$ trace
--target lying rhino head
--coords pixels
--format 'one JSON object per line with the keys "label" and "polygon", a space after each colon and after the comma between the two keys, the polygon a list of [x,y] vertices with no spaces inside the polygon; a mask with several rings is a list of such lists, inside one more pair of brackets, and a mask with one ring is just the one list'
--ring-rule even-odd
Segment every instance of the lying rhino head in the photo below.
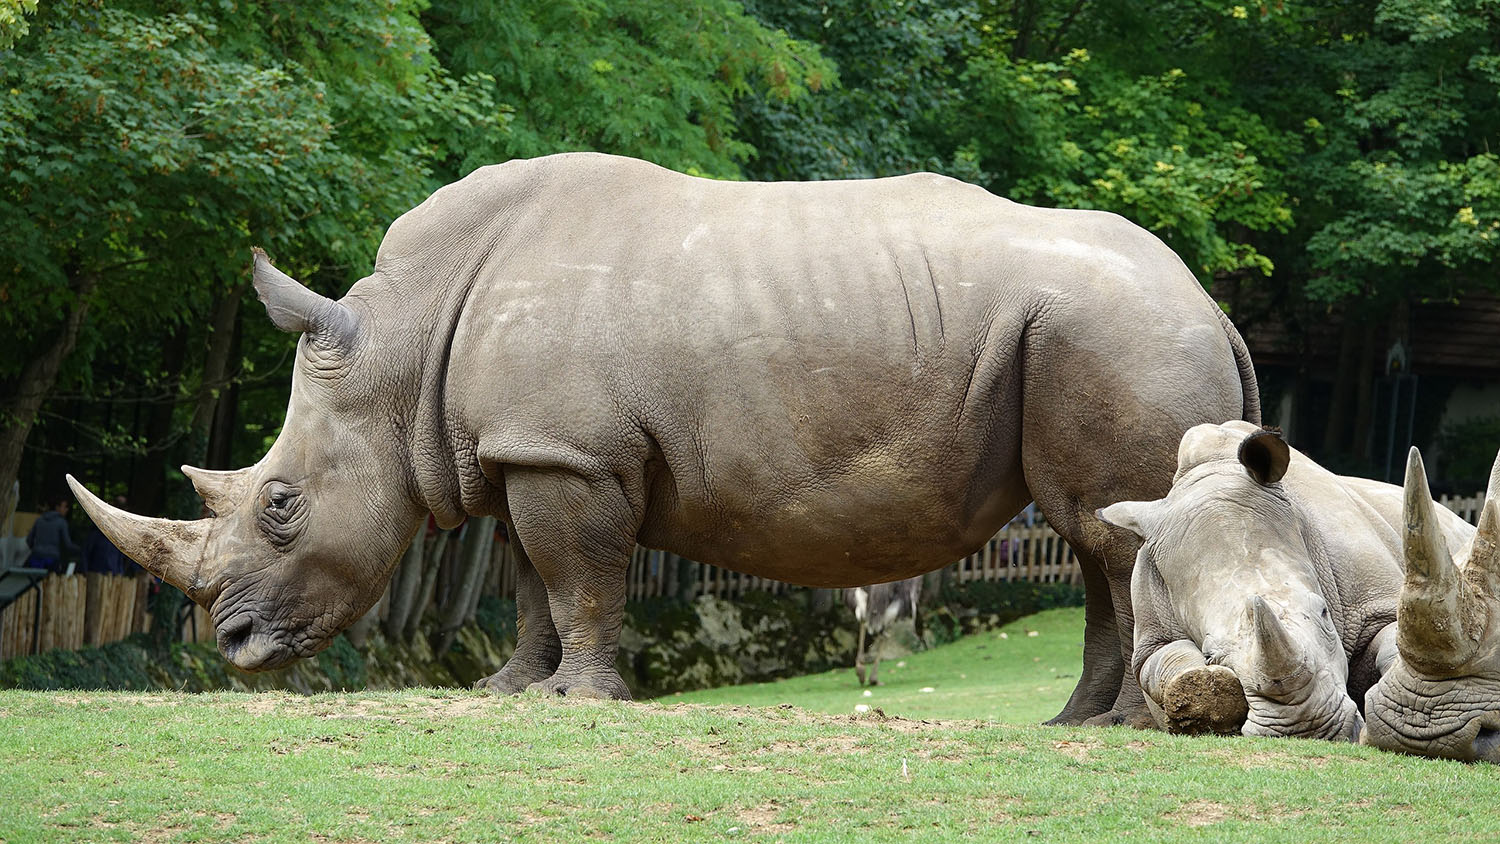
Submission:
{"label": "lying rhino head", "polygon": [[300,332],[286,423],[272,448],[257,465],[236,471],[210,471],[183,466],[212,516],[192,522],[145,518],[110,507],[69,476],[73,491],[98,527],[126,554],[209,610],[217,629],[220,652],[244,670],[270,669],[317,652],[377,601],[393,563],[413,533],[420,516],[409,493],[410,485],[390,412],[373,388],[392,375],[363,341],[362,322],[372,317],[355,294],[338,303],[316,294],[280,272],[257,249],[254,279],[257,291],[277,327]]}
{"label": "lying rhino head", "polygon": [[[1240,731],[1249,735],[1294,736],[1352,740],[1358,736],[1362,718],[1347,691],[1348,659],[1322,589],[1315,558],[1323,553],[1298,497],[1289,493],[1282,483],[1294,456],[1280,436],[1244,422],[1221,425],[1200,425],[1187,432],[1180,445],[1177,475],[1167,498],[1150,502],[1122,502],[1100,510],[1100,518],[1136,532],[1143,540],[1133,584],[1136,619],[1136,670],[1161,671],[1150,659],[1152,649],[1173,642],[1172,675],[1214,664],[1229,669],[1240,682],[1249,711]],[[1139,677],[1148,697],[1173,677]],[[1180,659],[1183,649],[1200,649],[1188,663]]]}
{"label": "lying rhino head", "polygon": [[1463,567],[1457,565],[1437,530],[1434,508],[1419,452],[1411,449],[1405,483],[1405,581],[1401,589],[1397,625],[1397,659],[1366,696],[1367,727],[1362,737],[1363,743],[1395,751],[1473,761],[1500,762],[1500,547],[1500,458],[1492,472],[1478,527]]}

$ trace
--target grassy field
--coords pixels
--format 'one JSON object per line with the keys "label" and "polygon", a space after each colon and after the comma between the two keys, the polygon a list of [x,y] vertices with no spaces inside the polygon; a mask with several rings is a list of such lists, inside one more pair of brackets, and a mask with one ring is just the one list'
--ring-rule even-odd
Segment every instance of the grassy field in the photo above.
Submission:
{"label": "grassy field", "polygon": [[[470,692],[437,690],[302,697],[280,694],[0,693],[0,841],[43,841],[795,841],[1390,841],[1490,840],[1500,838],[1500,769],[1408,758],[1322,742],[1189,738],[1120,729],[1045,728],[1024,723],[1055,710],[1073,683],[1078,637],[1076,610],[1027,618],[1010,628],[906,658],[867,699],[847,672],[690,696],[752,705],[685,703],[689,696],[642,704],[487,698]],[[995,720],[935,720],[968,711]]]}
{"label": "grassy field", "polygon": [[795,679],[721,688],[678,695],[662,701],[763,706],[792,703],[801,708],[835,714],[853,714],[859,705],[881,708],[886,714],[917,719],[974,719],[1022,725],[1038,724],[1058,713],[1076,684],[1081,665],[1083,608],[1069,608],[1031,615],[1000,630],[976,634],[938,648],[904,658],[882,660],[879,671],[880,686],[863,690],[857,685],[853,667]]}

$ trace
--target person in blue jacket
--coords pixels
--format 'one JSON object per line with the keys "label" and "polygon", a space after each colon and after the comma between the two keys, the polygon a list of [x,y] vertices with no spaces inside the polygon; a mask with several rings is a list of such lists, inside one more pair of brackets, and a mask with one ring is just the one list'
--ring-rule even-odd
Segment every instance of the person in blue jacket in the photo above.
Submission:
{"label": "person in blue jacket", "polygon": [[26,539],[30,554],[25,563],[26,567],[47,569],[59,573],[63,570],[64,555],[76,555],[80,548],[71,540],[67,519],[70,503],[66,497],[59,497],[50,501],[50,508],[41,514],[28,533]]}

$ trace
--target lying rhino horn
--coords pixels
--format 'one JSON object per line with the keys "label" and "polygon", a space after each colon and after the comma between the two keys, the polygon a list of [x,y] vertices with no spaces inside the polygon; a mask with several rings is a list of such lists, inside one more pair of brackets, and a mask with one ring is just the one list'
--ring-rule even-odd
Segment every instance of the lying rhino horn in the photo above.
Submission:
{"label": "lying rhino horn", "polygon": [[234,511],[242,499],[249,480],[249,470],[223,471],[201,469],[184,464],[180,469],[191,481],[195,489],[208,507],[218,516]]}
{"label": "lying rhino horn", "polygon": [[1473,585],[1492,597],[1500,598],[1500,456],[1497,456],[1489,481],[1485,501],[1481,511],[1477,531],[1472,544],[1466,574]]}
{"label": "lying rhino horn", "polygon": [[1404,552],[1406,572],[1398,608],[1398,648],[1405,659],[1419,665],[1434,667],[1456,666],[1468,660],[1476,650],[1477,642],[1466,632],[1484,621],[1473,617],[1477,609],[1473,597],[1464,587],[1463,579],[1448,550],[1445,537],[1440,529],[1419,451],[1415,447],[1410,450],[1405,483],[1404,514]]}
{"label": "lying rhino horn", "polygon": [[1279,684],[1293,678],[1307,667],[1303,654],[1293,641],[1271,608],[1260,595],[1252,597],[1251,608],[1253,631],[1261,662],[1260,666],[1269,681]]}
{"label": "lying rhino horn", "polygon": [[1472,542],[1468,563],[1465,569],[1465,576],[1471,585],[1484,594],[1500,598],[1500,499],[1491,497],[1487,499],[1482,509],[1476,534]]}
{"label": "lying rhino horn", "polygon": [[120,551],[163,580],[193,597],[204,585],[200,579],[199,565],[203,557],[209,520],[181,521],[142,517],[115,508],[96,497],[69,474],[66,479],[74,494],[95,524]]}
{"label": "lying rhino horn", "polygon": [[328,348],[346,348],[352,340],[357,326],[357,319],[354,313],[346,306],[314,292],[275,268],[264,251],[257,247],[252,250],[254,255],[253,283],[259,298],[265,305],[269,316],[277,327],[285,331],[305,332],[316,342]]}

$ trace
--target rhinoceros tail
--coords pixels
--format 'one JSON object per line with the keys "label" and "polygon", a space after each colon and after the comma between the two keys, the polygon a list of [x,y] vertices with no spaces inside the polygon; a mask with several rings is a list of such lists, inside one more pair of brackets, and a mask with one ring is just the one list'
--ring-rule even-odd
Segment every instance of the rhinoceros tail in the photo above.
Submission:
{"label": "rhinoceros tail", "polygon": [[1248,349],[1242,337],[1224,310],[1214,303],[1215,310],[1228,337],[1240,376],[1243,396],[1242,413],[1243,420],[1258,425],[1262,424],[1261,411],[1258,382]]}

